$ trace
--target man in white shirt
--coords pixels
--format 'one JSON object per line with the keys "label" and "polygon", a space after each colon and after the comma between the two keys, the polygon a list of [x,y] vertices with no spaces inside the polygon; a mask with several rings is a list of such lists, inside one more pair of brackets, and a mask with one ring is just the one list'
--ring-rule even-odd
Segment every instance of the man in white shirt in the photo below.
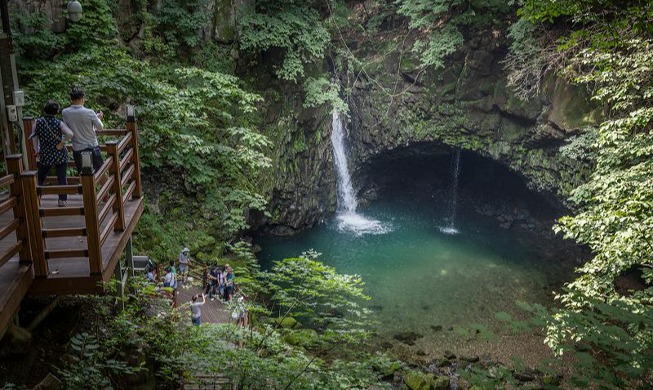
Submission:
{"label": "man in white shirt", "polygon": [[100,111],[96,113],[92,110],[84,107],[85,97],[85,93],[81,87],[75,86],[70,91],[71,106],[62,110],[63,120],[73,132],[72,144],[73,150],[73,157],[79,174],[81,172],[82,164],[82,152],[91,152],[93,167],[95,171],[99,170],[103,164],[103,160],[95,131],[104,129],[101,120],[104,114]]}

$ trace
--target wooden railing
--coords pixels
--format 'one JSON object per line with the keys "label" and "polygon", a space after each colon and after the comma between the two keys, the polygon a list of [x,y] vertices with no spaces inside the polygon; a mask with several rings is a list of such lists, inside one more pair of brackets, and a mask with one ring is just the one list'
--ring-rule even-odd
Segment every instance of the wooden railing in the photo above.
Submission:
{"label": "wooden railing", "polygon": [[19,261],[27,264],[31,263],[32,258],[30,248],[28,241],[28,233],[27,228],[23,222],[25,219],[21,185],[20,176],[23,170],[22,160],[20,155],[11,155],[6,158],[7,170],[8,174],[4,177],[0,177],[0,188],[4,190],[5,195],[0,198],[0,215],[4,216],[6,212],[9,213],[9,218],[4,218],[9,221],[0,228],[0,241],[7,239],[9,246],[3,246],[4,250],[0,251],[0,268],[4,265],[12,258],[18,254]]}
{"label": "wooden railing", "polygon": [[[36,166],[35,156],[30,152],[28,161],[30,171],[23,173],[23,184],[26,195],[31,194],[37,198],[26,201],[27,207],[27,218],[30,228],[34,262],[35,276],[44,277],[49,274],[48,259],[67,259],[85,257],[89,260],[90,275],[100,275],[104,271],[102,247],[112,232],[125,230],[125,205],[131,198],[140,198],[142,193],[138,147],[138,136],[136,122],[129,121],[126,129],[117,129],[98,131],[96,135],[111,139],[100,147],[106,154],[106,159],[97,172],[82,173],[79,177],[68,177],[69,185],[37,185]],[[82,194],[82,205],[58,207],[42,207],[40,200],[42,196],[57,194]],[[87,246],[68,249],[48,249],[46,243],[48,238],[64,238],[86,237]],[[83,222],[75,226],[55,227],[57,223],[47,223],[49,218],[83,216]],[[24,124],[26,139],[32,126],[32,118],[26,118]],[[57,182],[55,177],[47,177],[46,184]],[[27,150],[33,150],[32,141],[27,140]],[[69,167],[74,167],[74,162],[69,162]]]}

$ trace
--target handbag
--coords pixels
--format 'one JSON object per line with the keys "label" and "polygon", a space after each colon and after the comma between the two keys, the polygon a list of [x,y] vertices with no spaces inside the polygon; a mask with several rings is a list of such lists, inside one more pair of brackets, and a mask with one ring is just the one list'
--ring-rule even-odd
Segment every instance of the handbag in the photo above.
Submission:
{"label": "handbag", "polygon": [[[62,137],[61,131],[58,133],[60,133],[58,138],[60,139],[60,142],[55,145],[55,148],[58,150],[62,150],[65,146],[65,144],[63,140],[61,139]],[[45,121],[46,125],[46,127],[51,134],[53,135],[53,137],[57,138],[57,136],[50,126],[50,125],[44,118],[43,120]]]}

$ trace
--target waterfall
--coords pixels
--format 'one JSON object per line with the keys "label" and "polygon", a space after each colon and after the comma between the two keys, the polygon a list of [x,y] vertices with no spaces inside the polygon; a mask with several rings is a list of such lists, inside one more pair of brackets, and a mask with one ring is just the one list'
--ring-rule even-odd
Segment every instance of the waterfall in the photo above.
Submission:
{"label": "waterfall", "polygon": [[338,211],[355,212],[357,207],[357,200],[355,196],[348,168],[346,152],[345,153],[344,129],[343,122],[338,112],[334,111],[332,115],[332,131],[331,138],[334,157],[337,173]]}
{"label": "waterfall", "polygon": [[389,226],[373,219],[369,219],[362,215],[356,212],[358,203],[354,191],[349,171],[345,145],[345,138],[344,123],[339,113],[334,111],[332,115],[332,133],[331,138],[337,177],[337,197],[338,207],[337,211],[338,229],[343,232],[350,232],[358,236],[366,234],[384,234],[390,231]]}
{"label": "waterfall", "polygon": [[457,149],[453,160],[453,172],[451,186],[450,197],[450,202],[448,222],[447,226],[439,229],[444,233],[449,234],[457,234],[458,230],[455,228],[455,224],[457,204],[458,183],[460,170],[460,157],[461,153],[460,149]]}

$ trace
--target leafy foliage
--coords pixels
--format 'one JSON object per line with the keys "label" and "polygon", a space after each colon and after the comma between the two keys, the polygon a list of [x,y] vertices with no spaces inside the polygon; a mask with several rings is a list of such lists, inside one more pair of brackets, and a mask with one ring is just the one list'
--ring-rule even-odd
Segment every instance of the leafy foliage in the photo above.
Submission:
{"label": "leafy foliage", "polygon": [[512,9],[509,2],[498,0],[474,0],[470,1],[460,0],[397,0],[398,7],[398,13],[407,16],[410,20],[409,27],[420,31],[426,37],[417,41],[413,47],[413,51],[420,54],[423,66],[431,66],[435,69],[443,68],[446,56],[452,54],[461,47],[464,41],[463,35],[466,28],[487,28],[501,23],[499,16],[507,13]]}
{"label": "leafy foliage", "polygon": [[[525,2],[520,12],[523,18],[533,23],[572,22],[571,29],[556,43],[562,59],[557,67],[561,75],[593,88],[594,98],[606,106],[608,118],[598,129],[598,135],[593,145],[583,147],[586,158],[595,162],[595,167],[587,183],[573,190],[571,199],[579,209],[578,215],[562,218],[556,230],[592,249],[596,257],[579,268],[580,276],[569,284],[566,293],[556,296],[565,306],[549,318],[547,343],[558,353],[574,351],[581,367],[589,371],[573,379],[576,386],[630,387],[636,384],[651,386],[651,351],[653,347],[653,329],[651,321],[651,308],[653,304],[653,261],[651,256],[653,219],[653,191],[651,187],[653,147],[650,137],[653,117],[653,79],[650,70],[653,65],[653,35],[646,22],[653,14],[653,6],[650,2],[582,1],[543,1]],[[624,279],[631,281],[626,287],[620,287]]]}
{"label": "leafy foliage", "polygon": [[185,58],[184,54],[197,47],[202,43],[202,34],[200,34],[201,29],[208,23],[210,14],[206,11],[209,0],[164,0],[150,16],[151,20],[148,24],[151,28],[148,32],[155,41],[160,39],[160,48],[164,48],[164,50],[158,50],[156,45],[149,46],[151,55],[159,53],[163,54],[174,53],[177,58]]}
{"label": "leafy foliage", "polygon": [[131,374],[140,371],[140,367],[129,367],[126,362],[121,360],[111,359],[106,356],[106,350],[102,349],[97,337],[85,332],[83,332],[72,337],[71,342],[72,355],[75,362],[71,367],[61,370],[62,379],[68,388],[75,388],[113,389],[116,385],[115,376]]}
{"label": "leafy foliage", "polygon": [[340,88],[338,84],[330,82],[330,81],[323,77],[315,79],[315,78],[310,77],[305,80],[304,87],[306,95],[304,102],[304,107],[308,108],[320,106],[324,104],[330,104],[332,111],[336,111],[340,113],[346,113],[350,110],[347,105],[340,96]]}
{"label": "leafy foliage", "polygon": [[360,308],[359,301],[371,299],[363,293],[363,283],[359,275],[345,275],[337,274],[334,269],[316,260],[319,254],[314,252],[307,252],[302,257],[285,259],[275,263],[270,273],[265,275],[272,295],[272,299],[276,302],[280,317],[293,317],[304,322],[307,326],[321,331],[324,342],[335,343],[355,343],[366,337],[368,333],[366,329],[368,313],[367,309]]}
{"label": "leafy foliage", "polygon": [[274,70],[277,76],[285,80],[296,80],[304,76],[305,70],[305,65],[321,59],[331,36],[320,20],[320,15],[310,2],[303,2],[291,0],[277,1],[264,0],[258,1],[254,7],[244,10],[239,20],[239,27],[240,45],[242,49],[256,52],[260,51],[281,50],[283,58]]}
{"label": "leafy foliage", "polygon": [[[256,180],[270,165],[269,160],[263,153],[270,143],[256,129],[258,118],[256,106],[262,98],[244,90],[239,79],[228,74],[172,64],[161,65],[134,58],[127,49],[116,45],[112,11],[102,0],[84,4],[85,16],[80,23],[70,26],[66,34],[77,34],[77,40],[68,46],[67,52],[58,54],[56,62],[42,57],[36,59],[20,73],[29,103],[26,114],[38,115],[43,103],[52,98],[62,103],[67,101],[67,92],[73,84],[82,85],[86,91],[88,105],[92,108],[104,110],[108,127],[121,125],[124,103],[136,104],[140,121],[139,138],[141,165],[146,176],[159,179],[168,184],[161,195],[166,209],[154,209],[155,214],[145,220],[153,231],[146,233],[143,228],[136,243],[147,252],[162,256],[190,243],[183,239],[198,239],[197,245],[216,243],[203,232],[213,232],[214,237],[226,239],[246,228],[245,214],[253,209],[264,210],[265,200],[255,187]],[[177,225],[179,220],[194,220],[194,229]],[[26,34],[21,41],[24,48],[33,43]],[[199,207],[188,207],[188,197],[198,201]],[[177,238],[153,241],[147,239],[163,236]],[[109,27],[95,25],[103,21]],[[167,174],[157,176],[157,171]]]}

